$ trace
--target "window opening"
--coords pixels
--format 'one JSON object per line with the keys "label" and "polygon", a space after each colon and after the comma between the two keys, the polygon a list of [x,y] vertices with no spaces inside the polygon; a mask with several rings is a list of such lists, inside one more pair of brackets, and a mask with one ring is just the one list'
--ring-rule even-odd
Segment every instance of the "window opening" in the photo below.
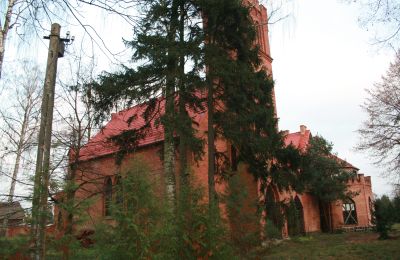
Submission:
{"label": "window opening", "polygon": [[112,193],[112,182],[110,177],[108,177],[105,184],[104,191],[104,198],[105,216],[110,216],[111,214]]}
{"label": "window opening", "polygon": [[350,199],[348,199],[344,201],[342,207],[344,224],[347,225],[357,224],[357,218],[356,207],[354,201]]}

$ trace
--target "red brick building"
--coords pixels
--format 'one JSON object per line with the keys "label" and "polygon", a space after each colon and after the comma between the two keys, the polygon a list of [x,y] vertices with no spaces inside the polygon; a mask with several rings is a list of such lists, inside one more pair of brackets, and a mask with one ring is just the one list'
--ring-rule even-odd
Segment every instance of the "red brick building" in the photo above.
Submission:
{"label": "red brick building", "polygon": [[[359,173],[359,169],[347,162],[339,158],[336,158],[343,163],[346,170],[355,173],[355,178],[348,182],[348,190],[358,195],[345,201],[337,201],[328,206],[331,217],[331,221],[332,229],[361,229],[368,228],[372,226],[373,197],[371,181],[371,177]],[[294,192],[290,194],[281,194],[280,199],[289,198],[287,196],[298,197],[303,209],[304,228],[305,232],[311,232],[323,230],[324,226],[321,216],[320,206],[317,199],[309,194],[297,194]],[[302,150],[306,149],[311,137],[311,132],[302,124],[299,132],[291,133],[287,133],[285,140],[286,145],[292,144]]]}
{"label": "red brick building", "polygon": [[[107,204],[113,195],[113,187],[118,180],[117,176],[128,168],[133,157],[139,158],[150,167],[152,175],[152,183],[157,187],[165,187],[163,172],[162,161],[159,156],[164,137],[162,127],[153,125],[151,130],[145,138],[139,141],[138,148],[124,157],[121,164],[115,164],[115,156],[119,148],[111,142],[109,138],[127,130],[137,129],[144,124],[144,120],[139,116],[131,123],[127,123],[132,116],[139,115],[145,109],[145,105],[139,105],[132,108],[113,114],[110,122],[95,136],[89,142],[80,152],[79,157],[80,163],[76,182],[81,186],[76,195],[76,200],[92,199],[93,204],[87,209],[88,221],[78,229],[90,230],[96,222],[106,218],[109,214]],[[366,227],[371,225],[371,206],[372,194],[370,177],[366,177],[362,174],[358,174],[356,179],[349,183],[349,189],[359,193],[356,197],[344,203],[339,201],[330,205],[332,214],[332,222],[333,228],[340,228],[344,226],[353,227],[357,226]],[[321,230],[320,212],[318,200],[309,194],[297,194],[293,192],[281,192],[271,189],[267,198],[273,198],[278,201],[284,201],[293,198],[298,208],[302,211],[301,219],[304,232],[315,232]],[[268,37],[267,16],[266,9],[255,0],[246,0],[245,3],[252,6],[251,14],[258,29],[258,43],[261,47],[260,55],[263,62],[263,68],[272,75],[272,62]],[[260,191],[260,186],[246,170],[245,165],[239,170],[242,183],[246,186],[249,192],[249,201],[256,201],[265,196]],[[191,165],[192,172],[199,184],[207,190],[207,148],[202,160]],[[300,149],[306,149],[311,133],[302,125],[298,133],[287,134],[286,139],[287,144],[291,143]],[[207,111],[192,115],[198,124],[198,130],[199,136],[207,140]],[[220,151],[226,151],[230,157],[231,146],[226,140],[216,140],[216,148]],[[56,208],[55,213],[56,226],[62,228],[64,223],[65,215]],[[221,193],[225,192],[226,183],[217,183],[217,192]],[[254,214],[257,208],[248,206],[248,214]],[[358,173],[358,169],[348,164],[348,169]],[[288,226],[284,225],[283,234],[288,235]],[[161,99],[158,105],[162,111],[164,103]]]}

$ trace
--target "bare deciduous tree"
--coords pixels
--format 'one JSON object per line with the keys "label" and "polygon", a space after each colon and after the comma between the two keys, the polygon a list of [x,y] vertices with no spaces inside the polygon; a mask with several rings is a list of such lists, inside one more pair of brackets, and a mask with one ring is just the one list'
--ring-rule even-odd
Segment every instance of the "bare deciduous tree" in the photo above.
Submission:
{"label": "bare deciduous tree", "polygon": [[[25,63],[23,72],[15,77],[13,84],[13,95],[17,101],[7,111],[0,111],[0,115],[4,126],[0,128],[3,137],[2,139],[3,145],[0,156],[12,162],[13,166],[12,174],[8,174],[11,180],[7,201],[11,204],[14,199],[16,183],[18,182],[22,156],[34,147],[37,133],[39,118],[39,103],[41,95],[40,91],[42,82],[39,69],[35,66]],[[4,232],[8,223],[7,215],[4,219],[2,232]]]}
{"label": "bare deciduous tree", "polygon": [[400,1],[398,0],[345,0],[345,2],[356,4],[361,8],[361,14],[359,20],[360,25],[365,29],[374,33],[374,44],[390,46],[393,48],[399,48],[400,32]]}
{"label": "bare deciduous tree", "polygon": [[391,64],[387,73],[382,79],[381,83],[376,83],[373,89],[367,91],[368,97],[362,106],[367,113],[368,119],[364,122],[362,126],[358,131],[362,140],[356,148],[363,151],[368,151],[371,156],[375,159],[375,163],[385,168],[388,175],[396,178],[400,181],[400,52],[396,57],[395,61]]}
{"label": "bare deciduous tree", "polygon": [[89,36],[93,44],[97,46],[109,59],[115,59],[117,53],[113,53],[105,41],[101,32],[101,25],[96,27],[96,24],[101,24],[98,19],[91,21],[86,15],[88,8],[101,10],[106,16],[115,15],[130,26],[134,26],[136,18],[135,13],[137,2],[142,0],[134,0],[122,1],[114,0],[108,1],[100,0],[96,1],[76,0],[71,1],[57,0],[50,1],[46,0],[42,1],[34,0],[30,1],[18,0],[5,0],[0,6],[0,79],[4,61],[6,42],[11,31],[15,30],[16,35],[22,39],[27,40],[26,36],[33,35],[39,35],[44,34],[45,28],[55,20],[64,24],[77,25]]}

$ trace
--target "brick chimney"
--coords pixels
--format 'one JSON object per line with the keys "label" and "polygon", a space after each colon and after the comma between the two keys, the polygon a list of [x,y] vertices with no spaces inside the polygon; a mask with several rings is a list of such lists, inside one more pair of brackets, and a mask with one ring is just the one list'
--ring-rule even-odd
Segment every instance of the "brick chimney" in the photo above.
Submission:
{"label": "brick chimney", "polygon": [[300,125],[300,134],[303,135],[304,135],[307,129],[308,128],[304,125]]}

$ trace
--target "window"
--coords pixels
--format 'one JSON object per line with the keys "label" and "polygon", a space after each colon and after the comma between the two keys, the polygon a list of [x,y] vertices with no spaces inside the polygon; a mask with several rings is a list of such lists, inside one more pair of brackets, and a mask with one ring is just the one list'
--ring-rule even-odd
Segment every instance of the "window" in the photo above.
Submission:
{"label": "window", "polygon": [[282,220],[282,211],[279,203],[276,198],[272,185],[268,185],[266,190],[265,199],[265,204],[266,216],[267,220],[271,221],[272,224],[277,228],[281,228]]}
{"label": "window", "polygon": [[111,214],[112,193],[112,182],[110,177],[109,176],[106,180],[104,190],[104,202],[105,216],[110,216]]}
{"label": "window", "polygon": [[121,180],[121,176],[119,174],[116,178],[115,187],[115,201],[117,205],[122,205],[123,203],[123,188]]}
{"label": "window", "polygon": [[62,230],[63,226],[63,219],[61,211],[61,209],[58,213],[57,220],[57,227],[56,225],[57,230]]}
{"label": "window", "polygon": [[236,148],[232,145],[231,146],[231,170],[233,171],[237,171],[238,169],[238,163],[237,152]]}
{"label": "window", "polygon": [[344,224],[347,225],[357,224],[357,216],[356,207],[354,201],[349,198],[348,200],[343,201],[343,203],[342,207]]}

